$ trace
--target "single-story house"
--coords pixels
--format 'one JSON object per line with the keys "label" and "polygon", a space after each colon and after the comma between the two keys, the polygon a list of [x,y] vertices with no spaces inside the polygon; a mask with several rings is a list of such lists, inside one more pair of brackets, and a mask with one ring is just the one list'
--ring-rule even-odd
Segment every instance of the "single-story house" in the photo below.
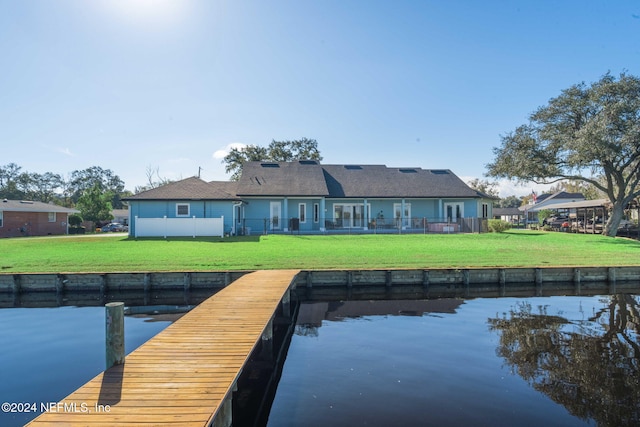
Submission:
{"label": "single-story house", "polygon": [[517,224],[521,222],[524,216],[524,212],[520,211],[517,207],[509,208],[497,208],[493,207],[493,215],[494,219],[498,219],[512,223]]}
{"label": "single-story house", "polygon": [[110,212],[113,216],[112,222],[119,223],[124,225],[128,225],[129,215],[128,209],[114,209]]}
{"label": "single-story house", "polygon": [[585,200],[584,194],[578,193],[572,193],[561,191],[560,192],[545,194],[538,196],[536,201],[533,203],[521,206],[518,208],[523,214],[529,223],[533,222],[537,224],[538,220],[537,213],[542,210],[555,210],[562,209],[561,206],[568,203],[580,202]]}
{"label": "single-story house", "polygon": [[61,235],[68,234],[68,216],[79,212],[78,210],[66,208],[61,206],[34,201],[22,201],[5,199],[0,202],[0,237],[36,236],[49,235]]}
{"label": "single-story house", "polygon": [[248,162],[244,164],[240,179],[236,182],[206,182],[197,178],[190,178],[159,187],[128,197],[130,234],[134,236],[149,235],[150,229],[140,230],[139,225],[156,221],[161,228],[161,220],[189,219],[193,224],[189,225],[189,235],[199,219],[222,218],[222,233],[232,235],[293,232],[299,233],[412,231],[433,232],[482,232],[482,220],[492,217],[492,197],[471,188],[448,169],[395,168],[379,165],[323,165],[316,161],[304,160],[290,162]]}

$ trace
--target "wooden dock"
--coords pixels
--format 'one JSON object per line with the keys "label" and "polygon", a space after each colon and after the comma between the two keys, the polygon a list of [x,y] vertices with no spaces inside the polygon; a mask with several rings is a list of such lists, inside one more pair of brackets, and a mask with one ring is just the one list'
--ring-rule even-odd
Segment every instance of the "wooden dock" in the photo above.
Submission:
{"label": "wooden dock", "polygon": [[115,366],[100,374],[31,422],[27,426],[111,426],[130,427],[155,426],[193,426],[226,425],[230,408],[230,399],[237,380],[247,360],[264,336],[269,337],[272,319],[283,298],[287,301],[287,294],[298,270],[279,270],[275,271],[260,271],[245,275],[198,306],[127,356],[124,364]]}

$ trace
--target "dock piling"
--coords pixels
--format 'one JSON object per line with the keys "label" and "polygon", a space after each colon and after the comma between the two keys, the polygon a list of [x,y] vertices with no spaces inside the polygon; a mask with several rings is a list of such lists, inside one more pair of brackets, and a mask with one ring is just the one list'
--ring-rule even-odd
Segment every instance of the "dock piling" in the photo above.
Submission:
{"label": "dock piling", "polygon": [[124,302],[114,302],[105,304],[106,312],[106,370],[115,365],[123,364],[125,359],[124,336]]}

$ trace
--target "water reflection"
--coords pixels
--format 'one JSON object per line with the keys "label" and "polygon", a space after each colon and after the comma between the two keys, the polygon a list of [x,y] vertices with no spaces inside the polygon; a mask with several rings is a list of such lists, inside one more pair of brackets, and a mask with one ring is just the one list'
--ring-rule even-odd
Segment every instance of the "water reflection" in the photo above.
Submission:
{"label": "water reflection", "polygon": [[553,315],[545,304],[533,308],[529,302],[523,301],[501,317],[489,319],[490,330],[498,332],[500,339],[497,354],[504,359],[511,368],[534,388],[565,407],[570,413],[584,420],[592,419],[602,426],[625,426],[640,425],[640,314],[638,297],[625,294],[615,294],[602,299],[602,307],[596,310],[582,320],[572,320],[563,316],[561,311]]}
{"label": "water reflection", "polygon": [[428,425],[466,426],[470,425],[517,426],[559,425],[566,426],[640,426],[640,325],[640,297],[629,294],[500,298],[467,298],[413,299],[407,289],[386,300],[375,300],[370,292],[358,296],[353,300],[344,297],[321,300],[307,299],[300,304],[295,330],[266,426],[347,426]]}
{"label": "water reflection", "polygon": [[440,299],[436,300],[394,300],[338,301],[307,303],[300,305],[295,333],[299,335],[317,336],[319,327],[321,327],[323,321],[341,321],[348,318],[357,318],[367,316],[401,315],[408,316],[421,316],[436,313],[455,313],[456,308],[462,304],[464,300],[452,299]]}

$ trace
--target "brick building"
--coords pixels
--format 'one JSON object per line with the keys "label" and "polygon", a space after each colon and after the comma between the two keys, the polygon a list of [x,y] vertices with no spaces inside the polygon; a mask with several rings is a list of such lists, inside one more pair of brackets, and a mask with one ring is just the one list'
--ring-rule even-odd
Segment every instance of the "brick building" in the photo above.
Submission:
{"label": "brick building", "polygon": [[3,199],[0,203],[0,237],[40,236],[45,235],[61,235],[68,234],[68,216],[79,211],[51,204],[33,201],[20,201]]}

